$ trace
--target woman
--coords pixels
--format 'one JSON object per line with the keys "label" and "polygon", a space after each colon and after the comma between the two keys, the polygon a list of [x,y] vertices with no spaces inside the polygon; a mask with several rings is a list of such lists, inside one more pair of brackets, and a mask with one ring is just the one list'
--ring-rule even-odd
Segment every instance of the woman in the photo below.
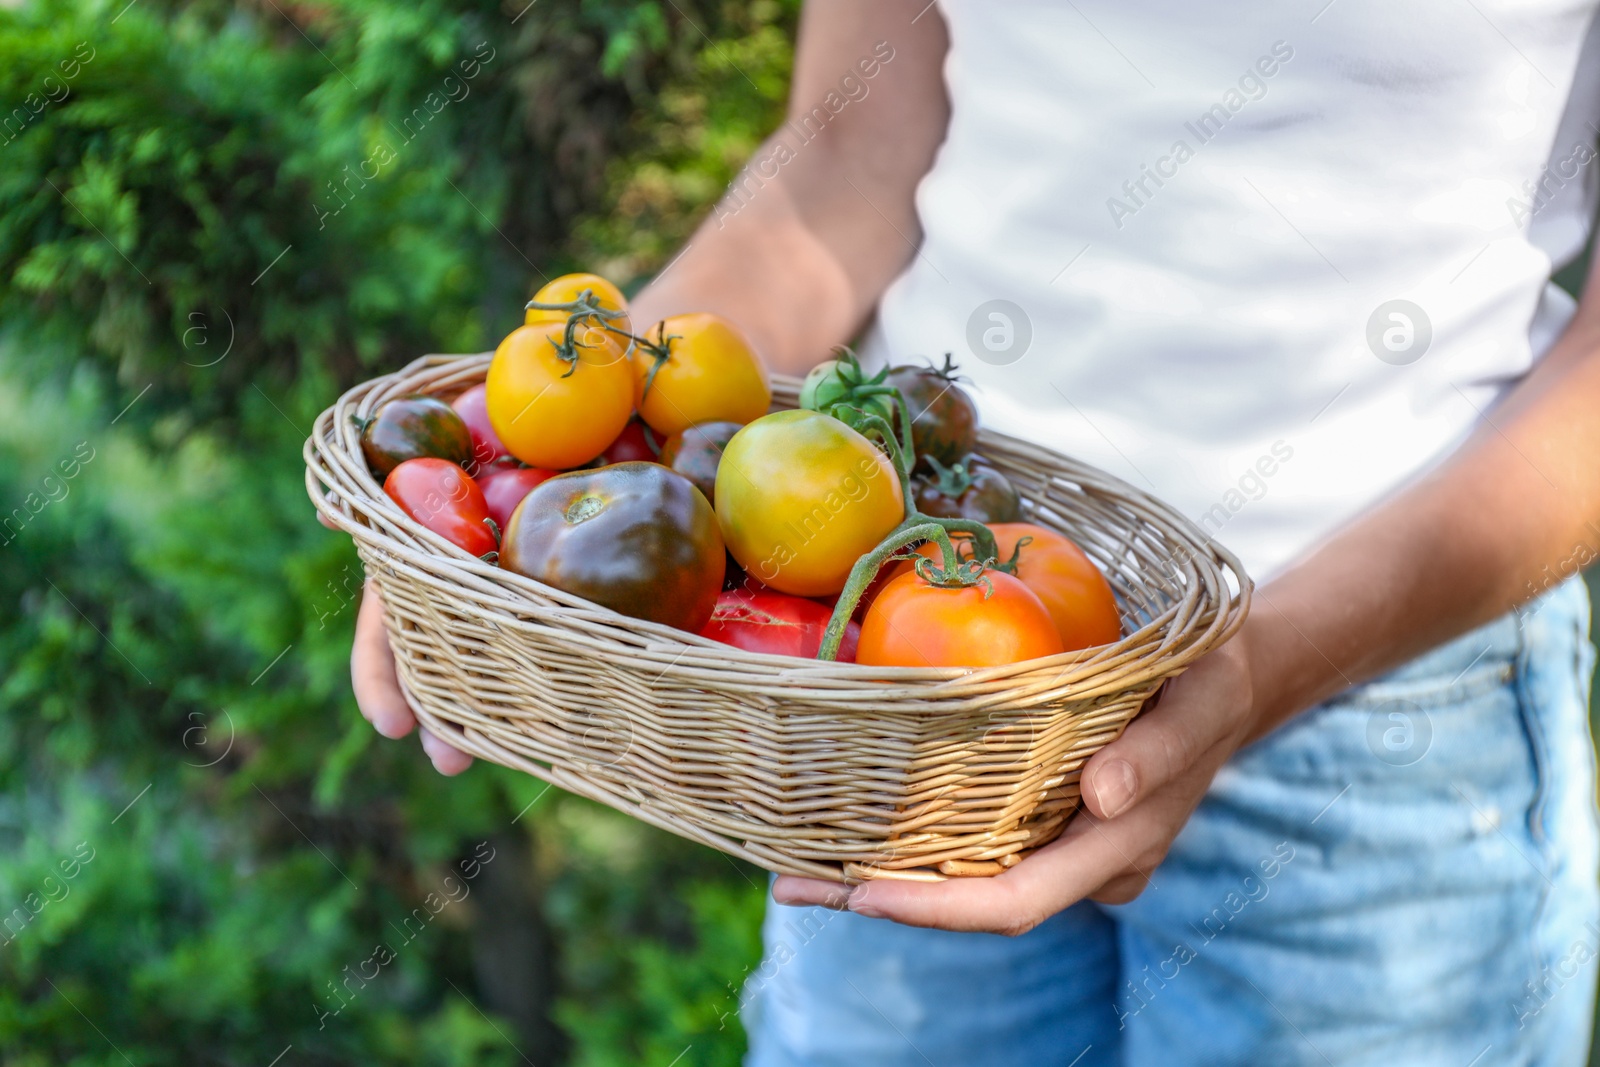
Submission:
{"label": "woman", "polygon": [[[958,352],[988,424],[1099,464],[1180,507],[1240,554],[1261,587],[1246,627],[1182,678],[1083,770],[1084,814],[1057,841],[997,878],[840,886],[779,877],[766,929],[770,962],[746,987],[753,1064],[1581,1064],[1600,945],[1594,779],[1585,712],[1590,662],[1587,601],[1573,573],[1600,551],[1600,294],[1575,307],[1548,279],[1582,250],[1592,213],[1597,109],[1593,4],[1486,0],[1421,8],[1318,0],[1295,13],[1246,3],[811,0],[803,17],[790,114],[679,258],[634,301],[636,320],[714,309],[741,324],[775,368],[798,373],[865,330],[869,360]],[[375,597],[363,605],[352,671],[362,712],[390,737],[415,725],[394,680]],[[458,772],[467,760],[434,737],[423,742],[441,771]]]}

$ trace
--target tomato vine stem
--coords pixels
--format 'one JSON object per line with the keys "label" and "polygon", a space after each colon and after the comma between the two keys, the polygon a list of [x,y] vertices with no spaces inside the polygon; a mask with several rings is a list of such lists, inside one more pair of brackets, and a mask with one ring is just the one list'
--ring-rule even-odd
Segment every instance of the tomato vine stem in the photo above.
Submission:
{"label": "tomato vine stem", "polygon": [[932,541],[939,546],[944,555],[946,566],[951,573],[959,573],[960,561],[948,533],[938,521],[922,516],[914,516],[904,521],[870,552],[860,558],[852,568],[824,633],[816,658],[830,661],[835,659],[846,628],[856,606],[883,566],[899,550],[924,541]]}
{"label": "tomato vine stem", "polygon": [[570,377],[577,369],[579,357],[575,335],[579,327],[587,327],[598,321],[599,328],[626,336],[637,343],[638,339],[631,334],[612,325],[614,320],[627,318],[627,312],[604,307],[591,289],[585,288],[574,301],[548,303],[531,300],[525,304],[525,309],[564,312],[567,316],[562,342],[550,341],[559,359],[568,364],[568,369],[561,377]]}
{"label": "tomato vine stem", "polygon": [[671,357],[671,342],[682,339],[680,335],[669,335],[665,333],[666,325],[664,320],[657,325],[657,340],[653,342],[648,339],[648,330],[643,338],[624,331],[613,331],[625,334],[652,359],[652,364],[646,376],[641,391],[641,400],[648,395],[659,370]]}
{"label": "tomato vine stem", "polygon": [[[861,599],[884,565],[896,554],[922,541],[937,544],[944,558],[941,567],[926,559],[917,564],[918,574],[932,583],[954,587],[988,583],[983,573],[988,567],[1009,572],[1015,568],[1015,553],[1008,563],[999,562],[996,538],[988,526],[976,520],[931,516],[917,510],[911,477],[916,461],[909,407],[897,388],[875,381],[862,381],[855,355],[845,348],[840,356],[850,364],[857,384],[846,397],[828,407],[827,413],[862,433],[880,438],[899,477],[905,517],[879,544],[855,563],[838,598],[816,657],[827,662],[835,659],[846,628]],[[892,427],[885,418],[851,401],[872,396],[892,396],[898,427]],[[964,561],[951,538],[954,533],[972,541],[973,557]]]}

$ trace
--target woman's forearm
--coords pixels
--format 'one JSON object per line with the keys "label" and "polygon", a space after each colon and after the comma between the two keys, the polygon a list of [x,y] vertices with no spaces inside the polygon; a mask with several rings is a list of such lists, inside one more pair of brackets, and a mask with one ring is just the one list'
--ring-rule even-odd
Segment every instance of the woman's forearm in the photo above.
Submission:
{"label": "woman's forearm", "polygon": [[636,321],[643,326],[673,313],[715,311],[740,325],[773,369],[799,374],[857,335],[886,287],[914,254],[919,235],[912,196],[944,135],[948,112],[941,71],[947,45],[943,22],[922,0],[814,0],[806,5],[800,32],[788,121],[764,143],[681,253],[633,301]]}
{"label": "woman's forearm", "polygon": [[722,229],[713,218],[705,222],[675,260],[630,302],[634,317],[641,328],[674,314],[696,311],[716,312],[739,325],[772,370],[799,374],[826,357],[831,346],[848,341],[865,315],[835,253],[813,235],[793,209],[788,188],[772,185]]}

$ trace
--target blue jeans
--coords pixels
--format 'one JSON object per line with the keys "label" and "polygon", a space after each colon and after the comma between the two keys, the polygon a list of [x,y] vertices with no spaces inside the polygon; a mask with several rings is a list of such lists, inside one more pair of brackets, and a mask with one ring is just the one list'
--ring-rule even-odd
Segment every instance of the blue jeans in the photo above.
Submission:
{"label": "blue jeans", "polygon": [[768,957],[745,984],[750,1067],[853,1065],[1096,1067],[1103,1065],[1372,1065],[1418,1067],[1584,1064],[1600,954],[1600,848],[1587,700],[1592,663],[1586,590],[1574,579],[1509,615],[1297,717],[1226,764],[1143,895],[1122,907],[1079,903],[1021,938],[916,929],[842,912],[770,905],[764,929]]}

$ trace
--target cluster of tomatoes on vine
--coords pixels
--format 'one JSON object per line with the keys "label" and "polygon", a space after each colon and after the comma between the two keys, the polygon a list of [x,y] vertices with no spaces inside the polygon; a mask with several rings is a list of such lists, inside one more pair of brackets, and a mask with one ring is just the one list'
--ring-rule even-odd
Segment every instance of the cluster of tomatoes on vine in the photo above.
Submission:
{"label": "cluster of tomatoes on vine", "polygon": [[574,273],[549,282],[527,306],[526,321],[499,344],[484,382],[447,401],[417,394],[385,401],[361,425],[362,451],[387,493],[411,518],[468,553],[607,608],[758,652],[891,666],[994,666],[1106,643],[1121,636],[1116,602],[1104,577],[1077,545],[1051,529],[1024,521],[1019,494],[1003,473],[976,453],[978,413],[951,366],[896,366],[868,375],[848,351],[818,367],[804,380],[799,409],[771,412],[771,387],[763,364],[737,326],[710,312],[673,316],[636,334],[622,292],[599,276]]}

